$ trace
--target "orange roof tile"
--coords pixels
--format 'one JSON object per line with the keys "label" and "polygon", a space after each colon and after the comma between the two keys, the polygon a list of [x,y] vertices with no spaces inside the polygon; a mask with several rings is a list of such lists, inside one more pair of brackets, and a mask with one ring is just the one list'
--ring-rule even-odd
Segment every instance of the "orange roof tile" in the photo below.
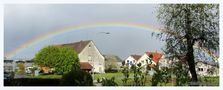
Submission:
{"label": "orange roof tile", "polygon": [[163,54],[156,52],[147,52],[145,53],[149,56],[152,55],[154,57],[152,58],[155,63],[159,62],[159,61],[163,55]]}

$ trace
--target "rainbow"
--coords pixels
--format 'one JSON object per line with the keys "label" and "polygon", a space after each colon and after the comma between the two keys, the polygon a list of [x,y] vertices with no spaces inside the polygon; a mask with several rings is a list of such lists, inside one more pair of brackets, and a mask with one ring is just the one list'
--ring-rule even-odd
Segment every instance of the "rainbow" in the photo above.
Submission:
{"label": "rainbow", "polygon": [[159,29],[159,28],[149,24],[139,23],[122,22],[99,22],[95,23],[92,23],[73,25],[65,27],[60,28],[55,30],[52,32],[48,32],[40,36],[38,36],[34,38],[29,40],[23,44],[17,47],[13,50],[7,53],[6,52],[6,57],[8,58],[12,58],[13,56],[27,48],[37,44],[45,40],[60,34],[62,34],[70,31],[77,30],[90,28],[103,27],[121,27],[136,28],[145,30],[149,30],[155,32],[161,32],[163,31]]}
{"label": "rainbow", "polygon": [[[160,33],[161,32],[166,32],[165,30],[161,29],[160,28],[153,25],[141,23],[137,23],[123,22],[99,22],[95,23],[89,23],[74,25],[69,26],[60,28],[55,30],[52,32],[48,32],[40,36],[38,36],[34,38],[29,40],[25,43],[17,47],[13,50],[7,53],[6,52],[6,57],[9,58],[11,58],[17,54],[15,53],[18,53],[29,47],[33,47],[32,46],[37,44],[45,40],[55,36],[61,34],[76,30],[91,28],[104,27],[120,27],[135,28],[139,29],[148,30],[154,32]],[[214,57],[215,60],[218,60],[216,59],[214,54],[209,52],[207,49],[203,49],[201,48],[202,51],[208,54],[213,57]],[[197,46],[196,48],[198,48]]]}

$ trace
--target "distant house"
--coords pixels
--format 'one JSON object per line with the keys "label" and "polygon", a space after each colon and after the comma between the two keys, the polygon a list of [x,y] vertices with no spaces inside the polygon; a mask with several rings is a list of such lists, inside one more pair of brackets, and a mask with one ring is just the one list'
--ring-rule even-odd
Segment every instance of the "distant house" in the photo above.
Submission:
{"label": "distant house", "polygon": [[31,73],[31,69],[33,66],[33,61],[31,60],[26,60],[25,63],[25,72],[27,73]]}
{"label": "distant house", "polygon": [[105,65],[105,59],[96,46],[93,42],[92,40],[88,40],[86,41],[82,41],[71,43],[57,45],[55,46],[64,47],[69,47],[75,50],[78,54],[79,59],[80,61],[81,69],[89,71],[89,70],[93,70],[91,71],[99,73],[104,73]]}
{"label": "distant house", "polygon": [[29,67],[32,67],[33,63],[32,60],[4,60],[4,70],[5,72],[16,71],[14,70],[18,69],[18,64],[24,64],[24,66],[26,70],[26,73]]}
{"label": "distant house", "polygon": [[[141,66],[145,66],[149,64],[154,65],[156,65],[160,60],[164,58],[163,56],[165,56],[161,53],[155,52],[145,52],[140,59],[139,59],[137,63],[141,63]],[[149,59],[153,59],[152,60],[150,63]],[[153,58],[150,58],[151,57]]]}
{"label": "distant house", "polygon": [[197,61],[196,64],[195,68],[196,66],[196,71],[199,76],[219,76],[219,68],[217,64],[203,61]]}
{"label": "distant house", "polygon": [[4,60],[4,72],[10,72],[14,71],[15,65],[15,64],[14,60]]}
{"label": "distant house", "polygon": [[140,58],[142,56],[140,55],[131,55],[125,59],[125,64],[129,66],[130,68],[132,65],[136,65],[136,64]]}

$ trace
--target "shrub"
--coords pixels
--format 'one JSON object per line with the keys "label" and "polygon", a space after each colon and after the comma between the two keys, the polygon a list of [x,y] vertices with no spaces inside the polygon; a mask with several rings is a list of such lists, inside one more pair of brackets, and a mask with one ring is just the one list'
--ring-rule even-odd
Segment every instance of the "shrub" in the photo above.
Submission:
{"label": "shrub", "polygon": [[93,86],[93,82],[92,77],[89,73],[83,71],[77,70],[79,71],[71,71],[67,73],[65,73],[62,77],[61,81],[61,85],[66,86]]}
{"label": "shrub", "polygon": [[101,83],[101,81],[99,77],[97,80],[98,83]]}
{"label": "shrub", "polygon": [[18,68],[18,72],[16,72],[20,75],[24,75],[25,73],[25,67],[24,63],[19,63],[17,64]]}
{"label": "shrub", "polygon": [[16,79],[8,79],[4,80],[4,86],[58,86],[60,83],[60,79],[49,79],[35,78],[18,78]]}
{"label": "shrub", "polygon": [[117,86],[119,85],[115,82],[115,78],[113,76],[111,79],[103,78],[102,81],[102,86]]}
{"label": "shrub", "polygon": [[114,69],[110,68],[109,69],[105,69],[105,73],[117,73],[118,71],[118,69]]}

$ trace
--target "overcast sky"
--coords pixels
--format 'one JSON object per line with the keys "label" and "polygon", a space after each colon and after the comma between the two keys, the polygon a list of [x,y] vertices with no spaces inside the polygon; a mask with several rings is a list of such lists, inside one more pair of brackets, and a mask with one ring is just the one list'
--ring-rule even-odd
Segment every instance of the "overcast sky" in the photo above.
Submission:
{"label": "overcast sky", "polygon": [[[73,26],[86,23],[107,22],[115,21],[116,22],[121,22],[140,23],[152,25],[160,27],[160,25],[157,20],[156,15],[156,7],[159,5],[145,4],[83,4],[50,4],[31,4],[33,5],[18,4],[20,5],[12,4],[5,5],[4,22],[4,50],[5,54],[13,50],[20,45],[24,44],[29,40],[47,33],[52,32],[62,27]],[[78,30],[74,30],[68,33],[64,33],[45,40],[31,47],[28,47],[21,52],[17,53],[13,58],[22,58],[27,59],[33,58],[37,51],[43,47],[49,45],[65,43],[76,42],[82,40],[93,40],[98,48],[102,54],[113,54],[118,56],[123,59],[127,58],[131,54],[138,54],[142,55],[145,51],[161,51],[161,49],[164,45],[164,43],[154,37],[151,36],[152,30],[145,30],[145,29],[116,26],[109,26],[105,27],[86,28]],[[99,32],[110,32],[110,34],[104,34]]]}

